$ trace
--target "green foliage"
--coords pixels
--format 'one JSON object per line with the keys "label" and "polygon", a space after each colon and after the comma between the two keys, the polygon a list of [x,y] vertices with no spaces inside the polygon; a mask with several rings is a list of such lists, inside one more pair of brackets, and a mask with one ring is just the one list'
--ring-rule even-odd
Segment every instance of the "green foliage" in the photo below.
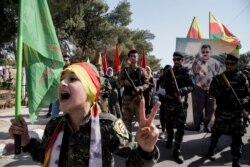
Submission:
{"label": "green foliage", "polygon": [[249,52],[240,55],[239,65],[239,69],[241,69],[245,67],[245,66],[250,64],[250,51],[247,51]]}
{"label": "green foliage", "polygon": [[[120,62],[126,62],[127,54],[130,49],[135,48],[141,52],[144,48],[147,52],[151,52],[153,48],[151,41],[155,36],[148,30],[132,30],[127,27],[131,22],[131,17],[132,13],[130,10],[130,3],[125,0],[121,1],[111,12],[108,12],[109,7],[104,0],[48,0],[49,5],[52,17],[61,46],[63,54],[72,52],[72,48],[68,44],[70,41],[76,48],[73,52],[77,59],[86,61],[89,58],[94,64],[100,52],[103,53],[105,47],[107,50],[109,63],[112,67],[115,53],[115,47],[117,43],[119,46]],[[18,0],[0,0],[0,24],[1,28],[0,41],[0,56],[3,55],[6,59],[6,52],[10,53],[15,53],[15,44],[17,32],[18,10]],[[0,64],[14,64],[8,60],[4,60],[0,58]],[[156,63],[160,63],[156,58],[149,61]]]}
{"label": "green foliage", "polygon": [[128,26],[131,21],[131,17],[132,13],[130,11],[130,3],[126,1],[121,1],[123,2],[120,2],[116,8],[109,14],[108,19],[111,23],[112,25],[117,26]]}

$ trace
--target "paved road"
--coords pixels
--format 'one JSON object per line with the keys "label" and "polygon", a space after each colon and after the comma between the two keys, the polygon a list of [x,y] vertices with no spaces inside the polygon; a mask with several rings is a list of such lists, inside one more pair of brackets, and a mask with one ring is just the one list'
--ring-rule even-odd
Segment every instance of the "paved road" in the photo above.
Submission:
{"label": "paved road", "polygon": [[[174,162],[172,158],[172,151],[165,148],[165,140],[159,140],[157,144],[160,149],[161,156],[158,162],[154,167],[196,167],[203,166],[201,167],[210,166],[216,167],[223,166],[231,166],[231,157],[230,148],[231,140],[229,136],[222,136],[219,142],[217,149],[217,155],[216,153],[217,160],[212,162],[206,159],[205,155],[209,146],[210,139],[209,141],[210,134],[206,133],[197,132],[191,131],[186,131],[185,134],[182,149],[183,154],[185,161],[183,165],[179,165]],[[8,128],[10,124],[9,120],[14,117],[14,112],[12,108],[7,110],[1,110],[0,113],[0,167],[11,167],[15,166],[22,167],[36,167],[41,166],[32,161],[28,154],[22,154],[14,158],[13,151],[13,140],[9,138],[8,132]],[[37,137],[41,137],[43,133],[44,126],[49,119],[44,117],[47,111],[44,109],[39,116],[38,122],[33,125],[29,124],[30,134]],[[250,143],[247,141],[250,137],[250,128],[248,128],[248,132],[243,138],[244,146],[242,151],[243,151],[241,162],[243,167],[250,166]],[[123,158],[116,157],[116,167],[125,167]],[[23,111],[24,116],[28,117],[28,112],[27,108],[23,107]],[[157,117],[154,123],[159,124],[159,121]],[[136,124],[135,127],[136,130]]]}

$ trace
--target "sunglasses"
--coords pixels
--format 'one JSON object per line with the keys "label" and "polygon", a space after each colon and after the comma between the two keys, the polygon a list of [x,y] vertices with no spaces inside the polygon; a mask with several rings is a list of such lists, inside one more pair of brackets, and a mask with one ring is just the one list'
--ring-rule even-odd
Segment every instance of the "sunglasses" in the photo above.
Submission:
{"label": "sunglasses", "polygon": [[180,58],[174,58],[173,61],[180,61],[182,59]]}
{"label": "sunglasses", "polygon": [[236,64],[237,63],[231,62],[233,63],[227,62],[225,62],[225,65],[229,65],[232,66]]}
{"label": "sunglasses", "polygon": [[202,51],[202,54],[206,54],[204,53],[208,54],[210,52],[206,51]]}

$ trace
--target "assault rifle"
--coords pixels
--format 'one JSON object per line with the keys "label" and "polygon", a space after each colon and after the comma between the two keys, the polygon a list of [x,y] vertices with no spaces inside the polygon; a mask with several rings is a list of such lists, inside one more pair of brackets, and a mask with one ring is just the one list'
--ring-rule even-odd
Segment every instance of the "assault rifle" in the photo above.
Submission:
{"label": "assault rifle", "polygon": [[124,72],[125,76],[129,82],[132,87],[134,91],[132,92],[136,92],[134,93],[140,96],[142,95],[142,94],[141,90],[139,93],[137,89],[137,88],[132,80],[129,75],[126,68],[125,67]]}
{"label": "assault rifle", "polygon": [[176,78],[173,71],[172,67],[169,68],[171,76],[174,82],[176,90],[177,90],[178,99],[181,105],[182,110],[185,115],[185,113],[184,108],[181,96],[180,91],[178,84],[176,80]]}
{"label": "assault rifle", "polygon": [[228,80],[225,74],[222,74],[222,77],[226,83],[226,84],[230,89],[234,97],[241,108],[241,112],[246,120],[250,123],[250,121],[248,117],[248,113],[247,112],[242,105],[235,91]]}
{"label": "assault rifle", "polygon": [[173,70],[171,67],[169,68],[171,76],[174,82],[174,85],[177,91],[178,99],[179,101],[183,106],[181,96],[178,84],[176,80],[176,78],[174,74]]}

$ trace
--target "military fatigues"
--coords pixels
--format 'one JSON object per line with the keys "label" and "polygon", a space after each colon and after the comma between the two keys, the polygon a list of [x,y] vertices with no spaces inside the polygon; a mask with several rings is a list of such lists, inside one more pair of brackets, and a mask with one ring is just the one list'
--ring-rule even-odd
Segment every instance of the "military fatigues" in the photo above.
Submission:
{"label": "military fatigues", "polygon": [[149,77],[149,86],[143,93],[143,94],[145,101],[145,108],[146,114],[150,114],[150,111],[152,107],[151,105],[151,101],[153,94],[152,89],[154,88],[154,84],[153,77],[154,76]]}
{"label": "military fatigues", "polygon": [[100,77],[101,84],[100,95],[101,98],[103,103],[104,103],[106,109],[107,107],[108,109],[108,98],[111,92],[112,88],[110,83],[108,79],[107,78],[102,76],[103,77]]}
{"label": "military fatigues", "polygon": [[[31,139],[30,143],[27,146],[23,147],[23,152],[29,152],[35,162],[36,161],[42,163],[44,162],[44,152],[48,145],[54,131],[56,127],[62,119],[64,130],[64,135],[62,141],[59,159],[58,166],[63,167],[88,167],[89,165],[90,135],[91,137],[91,120],[90,115],[85,118],[81,125],[79,130],[75,132],[72,132],[72,128],[70,127],[68,115],[64,115],[48,122],[43,136],[42,143],[35,139]],[[118,119],[112,115],[108,113],[100,113],[100,120],[102,148],[102,159],[103,167],[110,167],[114,166],[114,162],[113,153],[122,157],[127,158],[127,166],[132,167],[150,167],[154,165],[157,161],[159,157],[159,151],[157,147],[155,147],[155,150],[151,153],[144,152],[135,142],[130,142],[134,140],[128,132],[121,119]]]}
{"label": "military fatigues", "polygon": [[[244,133],[243,116],[242,118],[241,108],[236,99],[233,95],[231,89],[229,89],[221,75],[216,75],[212,81],[209,89],[210,95],[216,98],[216,102],[217,106],[215,113],[215,120],[214,125],[212,129],[211,144],[209,148],[208,155],[210,157],[214,155],[215,148],[218,142],[219,137],[224,133],[231,134],[232,138],[231,150],[233,162],[238,162],[241,156],[242,141],[242,137]],[[232,72],[226,71],[222,74],[225,74],[227,78],[237,95],[240,101],[249,101],[249,85],[247,80],[245,76],[240,72]]]}
{"label": "military fatigues", "polygon": [[143,96],[137,93],[129,82],[125,74],[125,69],[126,69],[135,86],[138,88],[140,88],[142,92],[149,87],[148,77],[146,73],[141,67],[135,67],[137,68],[133,69],[130,67],[125,67],[121,72],[118,81],[120,87],[124,87],[123,95],[122,99],[122,103],[123,119],[126,126],[131,133],[132,131],[132,123],[134,114],[136,116],[136,120],[138,121],[138,117],[140,104],[140,99]]}
{"label": "military fatigues", "polygon": [[188,69],[183,67],[174,67],[173,70],[179,89],[180,94],[183,100],[185,101],[180,102],[178,98],[174,95],[177,94],[177,90],[173,79],[172,78],[171,74],[169,72],[165,74],[163,81],[162,86],[166,91],[165,100],[166,98],[166,127],[168,136],[167,138],[167,142],[166,146],[171,148],[173,137],[174,139],[174,126],[177,130],[175,134],[175,146],[174,150],[180,150],[182,140],[183,140],[185,124],[186,119],[187,115],[187,106],[188,108],[187,99],[187,94],[191,92],[193,89],[194,85],[192,81],[192,78]]}

